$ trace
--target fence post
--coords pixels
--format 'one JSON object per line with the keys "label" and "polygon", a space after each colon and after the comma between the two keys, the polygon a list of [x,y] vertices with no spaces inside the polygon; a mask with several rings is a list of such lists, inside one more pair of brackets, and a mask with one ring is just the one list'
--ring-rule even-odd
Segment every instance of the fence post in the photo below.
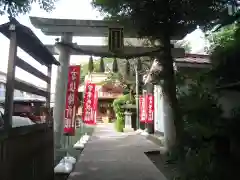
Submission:
{"label": "fence post", "polygon": [[7,78],[6,85],[5,102],[4,121],[4,129],[8,130],[12,127],[12,123],[13,105],[14,89],[15,71],[16,58],[17,50],[17,43],[16,26],[15,24],[11,24],[9,25],[10,37],[9,56],[8,61]]}

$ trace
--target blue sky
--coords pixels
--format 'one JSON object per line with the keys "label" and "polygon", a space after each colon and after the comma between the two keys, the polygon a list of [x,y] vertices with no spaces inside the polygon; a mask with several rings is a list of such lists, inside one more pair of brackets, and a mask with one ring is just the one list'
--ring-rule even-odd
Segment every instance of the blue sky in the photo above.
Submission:
{"label": "blue sky", "polygon": [[[31,28],[42,41],[45,44],[53,44],[56,37],[52,37],[46,36],[39,30],[34,28],[31,24],[29,19],[29,15],[32,16],[36,16],[50,18],[76,19],[86,19],[91,20],[98,19],[102,19],[100,13],[93,9],[90,3],[92,0],[59,0],[56,4],[56,8],[53,12],[49,13],[45,12],[46,11],[40,9],[37,4],[33,4],[30,14],[18,16],[17,20],[21,23]],[[7,68],[8,48],[9,42],[7,38],[0,34],[1,59],[0,71],[6,72]],[[188,35],[187,39],[191,41],[190,42],[192,46],[193,53],[198,51],[202,49],[203,44],[201,36],[202,36],[198,29],[197,31],[189,35]],[[44,82],[37,78],[20,69],[16,69],[16,75],[17,77],[29,82],[33,82],[38,85],[42,87],[46,87],[46,84]],[[81,38],[78,37],[73,40],[79,44],[86,45],[100,45],[104,42],[103,38],[93,38],[89,37]],[[46,69],[36,62],[31,60],[30,56],[24,52],[18,49],[18,55],[29,63],[33,65],[39,69],[46,72]],[[71,56],[71,64],[76,64],[87,63],[89,56]],[[53,67],[52,78],[52,90],[53,92],[55,87],[56,71],[56,67]],[[0,24],[7,22],[8,20],[7,16],[0,16]]]}

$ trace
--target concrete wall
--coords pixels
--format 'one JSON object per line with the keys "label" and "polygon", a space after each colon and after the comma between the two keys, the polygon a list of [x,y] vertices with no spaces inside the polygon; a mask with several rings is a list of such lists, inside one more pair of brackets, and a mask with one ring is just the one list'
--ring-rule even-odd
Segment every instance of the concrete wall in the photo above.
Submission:
{"label": "concrete wall", "polygon": [[154,88],[154,131],[157,132],[164,133],[164,114],[163,109],[164,111],[163,103],[164,105],[163,101],[162,90],[160,85],[155,85]]}
{"label": "concrete wall", "polygon": [[240,107],[240,92],[236,91],[229,91],[225,90],[220,92],[221,98],[219,100],[220,105],[222,106],[223,114],[224,117],[230,117],[231,115],[232,110],[235,108],[236,108]]}
{"label": "concrete wall", "polygon": [[[161,85],[155,85],[154,88],[154,131],[157,133],[163,133],[167,130],[164,129],[169,125],[165,124],[170,120],[168,120],[169,116],[167,116],[168,110],[167,104],[165,103],[164,98],[162,95]],[[233,109],[236,108],[240,107],[240,92],[236,91],[228,91],[224,90],[226,91],[221,91],[220,94],[219,104],[221,105],[223,112],[223,117],[230,117]],[[186,90],[186,88],[181,88],[184,90]]]}

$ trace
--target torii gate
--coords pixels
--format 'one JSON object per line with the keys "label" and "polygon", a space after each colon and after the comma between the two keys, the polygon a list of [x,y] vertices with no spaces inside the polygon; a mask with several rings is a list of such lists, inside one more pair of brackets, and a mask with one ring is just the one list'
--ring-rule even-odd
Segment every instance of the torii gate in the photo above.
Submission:
{"label": "torii gate", "polygon": [[[76,44],[72,43],[73,36],[92,37],[108,37],[109,28],[124,28],[124,38],[138,38],[137,34],[132,28],[128,29],[121,24],[115,21],[91,20],[55,19],[44,18],[34,17],[30,17],[31,22],[36,28],[40,29],[45,35],[54,36],[61,36],[61,42],[56,45],[58,51],[55,50],[55,45],[48,45],[48,47],[55,55],[59,54],[59,61],[61,65],[59,65],[56,85],[55,100],[54,114],[53,114],[55,122],[54,126],[56,146],[61,146],[61,139],[63,128],[66,93],[67,89],[68,68],[70,60],[70,55],[92,55],[104,57],[113,57],[112,53],[108,51],[108,46],[79,46]],[[159,53],[159,48],[147,47],[134,47],[126,46],[123,51],[125,53],[117,57],[124,58],[130,58],[134,56],[135,58],[137,53],[140,56],[146,56],[153,55],[153,53]],[[184,48],[172,48],[172,54],[173,58],[184,58]],[[175,37],[174,40],[182,39],[184,35],[179,36],[181,37]]]}

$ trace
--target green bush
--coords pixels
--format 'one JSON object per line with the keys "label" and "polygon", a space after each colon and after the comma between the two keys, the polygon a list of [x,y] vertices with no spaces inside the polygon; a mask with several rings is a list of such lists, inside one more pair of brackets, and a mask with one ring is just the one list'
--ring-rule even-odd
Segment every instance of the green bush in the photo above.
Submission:
{"label": "green bush", "polygon": [[125,126],[124,115],[124,109],[122,108],[122,104],[123,105],[130,101],[130,99],[133,99],[130,94],[125,94],[127,95],[124,95],[119,98],[114,100],[113,103],[113,107],[116,114],[116,116],[115,127],[118,132],[123,132],[124,124]]}
{"label": "green bush", "polygon": [[[188,82],[186,91],[178,91],[178,98],[184,122],[184,130],[183,139],[181,143],[182,150],[181,152],[176,149],[175,152],[171,152],[169,162],[171,163],[175,162],[178,166],[178,170],[180,173],[178,177],[179,180],[216,180],[225,179],[232,171],[231,154],[229,154],[230,146],[229,147],[230,132],[232,132],[234,127],[240,127],[236,124],[232,127],[229,126],[229,121],[222,118],[222,110],[218,102],[219,95],[214,89],[213,82],[212,84],[208,83],[209,78],[208,74],[201,74],[190,79],[192,80]],[[232,135],[236,137],[238,135]]]}

